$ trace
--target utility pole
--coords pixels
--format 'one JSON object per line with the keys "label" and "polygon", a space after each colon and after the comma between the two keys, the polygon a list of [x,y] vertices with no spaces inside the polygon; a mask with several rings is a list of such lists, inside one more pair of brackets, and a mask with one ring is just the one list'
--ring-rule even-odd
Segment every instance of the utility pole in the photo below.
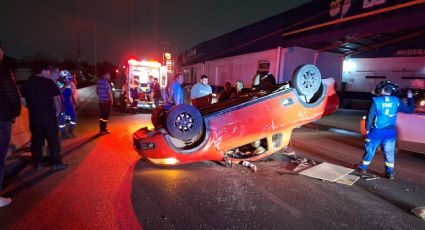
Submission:
{"label": "utility pole", "polygon": [[97,27],[95,23],[94,28],[94,64],[95,72],[95,76],[98,77],[97,74]]}

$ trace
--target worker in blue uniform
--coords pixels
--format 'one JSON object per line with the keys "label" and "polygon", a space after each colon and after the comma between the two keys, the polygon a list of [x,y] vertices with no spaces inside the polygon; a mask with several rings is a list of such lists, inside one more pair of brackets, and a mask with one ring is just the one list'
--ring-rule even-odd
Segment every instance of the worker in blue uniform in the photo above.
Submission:
{"label": "worker in blue uniform", "polygon": [[385,177],[389,179],[394,179],[394,163],[395,161],[394,156],[397,133],[396,132],[396,126],[397,114],[398,112],[409,113],[414,113],[414,104],[412,92],[407,92],[408,101],[407,105],[397,97],[395,95],[399,86],[391,81],[383,81],[375,88],[375,93],[377,96],[373,98],[372,104],[366,120],[366,128],[367,136],[366,136],[363,159],[362,163],[357,166],[357,170],[364,173],[368,168],[374,156],[376,149],[380,144],[384,153],[385,167]]}
{"label": "worker in blue uniform", "polygon": [[[74,130],[76,123],[76,118],[75,107],[77,103],[74,95],[76,95],[72,86],[72,81],[73,75],[67,70],[63,70],[59,72],[60,78],[58,81],[58,85],[61,91],[63,100],[63,111],[60,116],[59,125],[60,130],[62,139],[72,137],[76,137]],[[66,128],[67,121],[69,121],[68,132],[66,132]]]}

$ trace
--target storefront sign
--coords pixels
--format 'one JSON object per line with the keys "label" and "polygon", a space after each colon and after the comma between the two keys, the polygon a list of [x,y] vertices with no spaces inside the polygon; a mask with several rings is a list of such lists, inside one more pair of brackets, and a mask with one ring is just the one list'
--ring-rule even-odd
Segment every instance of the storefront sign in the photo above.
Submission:
{"label": "storefront sign", "polygon": [[399,49],[395,51],[395,55],[393,56],[410,57],[421,56],[425,56],[425,49],[417,48],[415,49]]}

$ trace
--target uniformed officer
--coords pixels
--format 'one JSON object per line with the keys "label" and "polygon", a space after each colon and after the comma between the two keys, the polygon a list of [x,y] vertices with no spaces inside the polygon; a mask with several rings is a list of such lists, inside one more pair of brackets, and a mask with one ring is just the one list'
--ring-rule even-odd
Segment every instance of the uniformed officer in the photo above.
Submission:
{"label": "uniformed officer", "polygon": [[389,81],[383,81],[376,87],[375,92],[378,97],[374,97],[366,122],[366,129],[367,133],[363,159],[362,163],[358,165],[358,170],[365,173],[374,156],[376,150],[379,145],[382,145],[385,161],[385,177],[389,179],[394,179],[394,153],[397,133],[396,132],[396,121],[398,112],[409,113],[414,113],[414,105],[412,92],[409,91],[407,95],[408,99],[408,103],[406,104],[397,97],[395,95],[398,88],[398,85]]}

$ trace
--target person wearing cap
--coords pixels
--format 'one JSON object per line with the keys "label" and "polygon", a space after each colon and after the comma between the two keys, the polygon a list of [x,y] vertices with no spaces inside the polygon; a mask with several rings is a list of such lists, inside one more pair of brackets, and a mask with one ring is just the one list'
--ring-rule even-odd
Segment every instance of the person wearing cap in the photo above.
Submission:
{"label": "person wearing cap", "polygon": [[377,96],[373,98],[366,122],[366,131],[367,133],[365,142],[363,159],[362,163],[358,165],[356,169],[362,173],[365,173],[373,159],[376,150],[379,145],[381,145],[384,153],[385,167],[385,177],[389,179],[394,179],[394,161],[395,163],[394,155],[396,139],[397,135],[396,130],[396,121],[398,112],[409,113],[414,113],[414,104],[412,92],[410,90],[407,95],[408,99],[408,103],[406,104],[397,97],[395,95],[398,89],[398,85],[389,81],[383,81],[376,87],[375,92]]}
{"label": "person wearing cap", "polygon": [[2,188],[3,190],[3,181],[5,173],[5,161],[6,157],[9,147],[11,136],[12,129],[12,125],[15,119],[20,115],[21,111],[20,95],[15,81],[13,77],[12,73],[3,63],[4,50],[0,45],[0,208],[9,205],[12,201],[12,199],[1,196]]}
{"label": "person wearing cap", "polygon": [[[59,72],[60,77],[57,82],[62,94],[63,104],[63,111],[60,116],[59,126],[61,134],[61,138],[64,139],[71,137],[73,138],[76,137],[74,130],[76,124],[76,117],[75,108],[77,104],[77,99],[75,96],[72,80],[73,77],[69,70],[63,70]],[[66,132],[66,124],[69,120],[68,132]]]}
{"label": "person wearing cap", "polygon": [[27,105],[29,113],[29,125],[31,133],[31,150],[34,163],[37,169],[42,169],[42,147],[47,139],[47,141],[50,153],[51,166],[53,170],[59,170],[67,168],[68,165],[62,162],[62,158],[60,152],[61,148],[58,133],[58,117],[62,111],[61,104],[61,93],[58,87],[51,79],[49,65],[43,62],[35,62],[32,67],[33,73],[36,74],[32,76],[21,86],[22,100],[23,104]]}
{"label": "person wearing cap", "polygon": [[193,99],[209,95],[210,94],[212,94],[212,89],[210,85],[208,83],[208,79],[207,75],[202,75],[200,78],[200,82],[197,83],[192,87],[190,95],[190,99]]}

